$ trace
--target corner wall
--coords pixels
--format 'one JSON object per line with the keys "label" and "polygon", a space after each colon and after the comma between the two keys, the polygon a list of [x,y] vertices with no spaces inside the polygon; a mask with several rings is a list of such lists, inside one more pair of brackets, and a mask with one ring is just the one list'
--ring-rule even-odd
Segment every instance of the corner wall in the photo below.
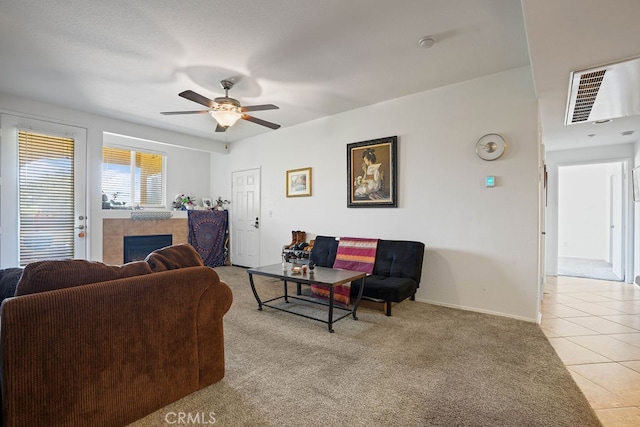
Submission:
{"label": "corner wall", "polygon": [[[538,161],[537,110],[531,75],[527,66],[505,72],[401,98],[273,132],[230,144],[230,156],[212,154],[212,194],[231,199],[231,172],[262,167],[261,219],[261,264],[280,262],[280,248],[290,240],[291,230],[305,230],[312,237],[319,234],[423,241],[426,246],[422,280],[416,299],[420,301],[538,321]],[[346,144],[393,135],[398,135],[398,208],[347,209]],[[313,197],[285,198],[285,170],[312,167]],[[488,162],[479,159],[475,153],[475,142],[487,133],[500,133],[509,145],[507,153],[499,160]],[[484,188],[484,178],[487,174],[497,176],[496,188]]]}

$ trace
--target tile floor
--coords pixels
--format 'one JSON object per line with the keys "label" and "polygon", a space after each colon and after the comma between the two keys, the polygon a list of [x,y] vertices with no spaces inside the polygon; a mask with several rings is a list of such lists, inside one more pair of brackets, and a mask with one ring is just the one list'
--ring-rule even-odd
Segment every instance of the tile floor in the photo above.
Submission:
{"label": "tile floor", "polygon": [[544,289],[541,327],[552,345],[595,410],[604,427],[640,426],[640,286],[616,282],[558,276],[547,278]]}

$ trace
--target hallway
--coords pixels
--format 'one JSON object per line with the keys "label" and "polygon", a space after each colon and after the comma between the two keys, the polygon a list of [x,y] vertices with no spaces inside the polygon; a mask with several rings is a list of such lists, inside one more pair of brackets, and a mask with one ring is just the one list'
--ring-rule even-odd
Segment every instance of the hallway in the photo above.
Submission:
{"label": "hallway", "polygon": [[560,276],[546,278],[542,306],[542,320],[541,327],[551,343],[596,412],[604,427],[640,426],[640,287],[633,284]]}
{"label": "hallway", "polygon": [[568,276],[582,278],[588,278],[600,280],[621,281],[621,278],[614,274],[612,264],[604,260],[600,260],[568,257],[558,257],[558,276]]}

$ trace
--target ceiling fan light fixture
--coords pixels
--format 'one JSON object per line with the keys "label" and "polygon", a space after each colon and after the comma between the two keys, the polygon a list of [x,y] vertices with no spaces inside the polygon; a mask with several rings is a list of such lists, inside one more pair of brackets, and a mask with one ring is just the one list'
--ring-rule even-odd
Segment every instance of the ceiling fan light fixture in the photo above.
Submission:
{"label": "ceiling fan light fixture", "polygon": [[232,104],[217,104],[209,113],[216,121],[220,126],[227,128],[234,125],[242,116],[242,114],[239,107]]}
{"label": "ceiling fan light fixture", "polygon": [[210,114],[213,119],[217,121],[216,132],[224,132],[228,127],[232,126],[240,119],[255,123],[275,130],[280,128],[280,125],[246,114],[247,112],[279,109],[276,105],[271,104],[242,106],[239,101],[228,96],[228,91],[233,87],[234,83],[229,80],[222,80],[221,85],[225,92],[225,96],[216,98],[212,100],[191,90],[186,90],[178,94],[181,97],[207,107],[207,110],[187,111],[180,111],[160,112],[164,115],[189,114]]}

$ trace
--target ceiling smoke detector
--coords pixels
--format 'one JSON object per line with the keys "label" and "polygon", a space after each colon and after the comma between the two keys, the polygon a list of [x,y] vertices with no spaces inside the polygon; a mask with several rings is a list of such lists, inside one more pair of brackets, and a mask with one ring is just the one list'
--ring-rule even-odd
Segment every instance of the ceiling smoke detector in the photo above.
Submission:
{"label": "ceiling smoke detector", "polygon": [[426,37],[422,37],[418,42],[418,45],[423,48],[427,49],[432,47],[435,44],[436,40],[434,37],[430,36],[424,36]]}

